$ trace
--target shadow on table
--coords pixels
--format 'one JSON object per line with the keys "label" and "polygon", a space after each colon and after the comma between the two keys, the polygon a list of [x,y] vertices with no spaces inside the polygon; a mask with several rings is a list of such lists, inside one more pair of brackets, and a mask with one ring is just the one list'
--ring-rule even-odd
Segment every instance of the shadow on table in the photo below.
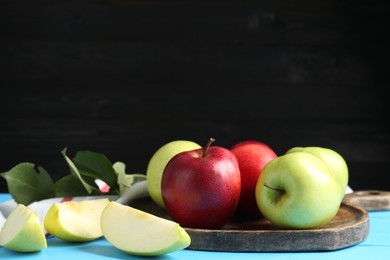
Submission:
{"label": "shadow on table", "polygon": [[[116,248],[110,244],[103,238],[89,242],[75,243],[65,241],[52,237],[48,239],[48,247],[52,248],[56,247],[57,248],[64,249],[68,247],[69,249],[71,248],[76,251],[81,251],[98,256],[108,257],[118,259],[128,260],[129,259],[145,259],[145,257],[141,257],[129,254],[127,254]],[[163,256],[152,257],[157,260],[168,260],[173,258],[168,255],[161,255]]]}

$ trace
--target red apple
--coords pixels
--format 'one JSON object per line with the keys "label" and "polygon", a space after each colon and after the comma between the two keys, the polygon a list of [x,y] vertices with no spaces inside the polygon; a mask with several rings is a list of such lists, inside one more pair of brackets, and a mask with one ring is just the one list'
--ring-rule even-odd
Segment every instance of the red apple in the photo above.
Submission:
{"label": "red apple", "polygon": [[161,190],[164,203],[168,213],[174,221],[185,227],[198,228],[218,229],[225,225],[230,218],[234,213],[239,200],[241,186],[239,166],[236,158],[232,152],[226,148],[218,146],[210,146],[214,139],[211,138],[207,146],[203,148],[182,152],[176,155],[167,163],[162,176]]}
{"label": "red apple", "polygon": [[256,218],[262,216],[256,202],[255,191],[257,181],[265,165],[271,160],[277,157],[277,154],[265,143],[254,140],[246,140],[238,143],[229,149],[236,157],[239,165],[241,176],[241,193],[239,202],[236,211],[238,215],[251,218]]}

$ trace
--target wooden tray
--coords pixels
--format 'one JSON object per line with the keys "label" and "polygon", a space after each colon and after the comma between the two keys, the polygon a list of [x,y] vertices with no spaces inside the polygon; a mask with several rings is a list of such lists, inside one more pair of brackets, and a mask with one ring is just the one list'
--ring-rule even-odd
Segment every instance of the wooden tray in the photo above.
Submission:
{"label": "wooden tray", "polygon": [[[366,210],[352,204],[343,202],[336,216],[324,227],[319,229],[297,230],[291,230],[281,229],[273,225],[265,219],[253,221],[249,221],[233,219],[222,228],[217,230],[209,229],[202,229],[186,228],[187,231],[191,238],[191,243],[188,249],[197,250],[217,251],[252,252],[281,252],[314,251],[328,251],[335,250],[351,246],[359,243],[365,240],[369,232],[369,218]],[[145,198],[134,202],[130,205],[137,208],[164,218],[170,219],[166,211],[158,206],[149,198]]]}
{"label": "wooden tray", "polygon": [[352,193],[346,194],[344,198],[344,202],[358,206],[368,211],[377,211],[390,210],[390,191],[374,190],[362,190],[360,191],[356,191]]}

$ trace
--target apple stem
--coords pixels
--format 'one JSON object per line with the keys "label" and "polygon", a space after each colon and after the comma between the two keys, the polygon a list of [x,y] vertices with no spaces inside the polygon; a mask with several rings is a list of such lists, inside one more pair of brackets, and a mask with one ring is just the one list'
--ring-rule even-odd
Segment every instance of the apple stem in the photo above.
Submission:
{"label": "apple stem", "polygon": [[284,193],[285,191],[286,190],[279,189],[272,186],[265,182],[264,183],[263,185],[268,188],[276,191]]}
{"label": "apple stem", "polygon": [[211,145],[215,140],[214,138],[210,137],[208,142],[207,144],[203,149],[203,157],[205,157],[207,153],[207,152]]}

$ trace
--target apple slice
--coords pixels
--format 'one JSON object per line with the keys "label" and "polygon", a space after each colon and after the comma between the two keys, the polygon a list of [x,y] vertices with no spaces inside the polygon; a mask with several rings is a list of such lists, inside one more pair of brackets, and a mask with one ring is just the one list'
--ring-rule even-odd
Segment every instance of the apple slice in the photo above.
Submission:
{"label": "apple slice", "polygon": [[34,211],[22,204],[18,204],[12,211],[6,220],[2,228],[0,235],[0,245],[10,250],[18,252],[35,252],[47,248],[47,243],[43,228],[38,216]]}
{"label": "apple slice", "polygon": [[111,201],[104,210],[101,217],[101,227],[105,238],[115,247],[129,254],[144,256],[156,256],[166,254],[186,248],[190,245],[191,240],[187,232],[177,223],[131,207]]}
{"label": "apple slice", "polygon": [[52,235],[63,240],[73,242],[82,242],[94,240],[102,236],[102,231],[100,225],[100,220],[103,209],[105,208],[110,201],[107,197],[102,199],[75,201],[68,201],[60,203],[53,203],[44,218],[44,226],[47,232]]}

